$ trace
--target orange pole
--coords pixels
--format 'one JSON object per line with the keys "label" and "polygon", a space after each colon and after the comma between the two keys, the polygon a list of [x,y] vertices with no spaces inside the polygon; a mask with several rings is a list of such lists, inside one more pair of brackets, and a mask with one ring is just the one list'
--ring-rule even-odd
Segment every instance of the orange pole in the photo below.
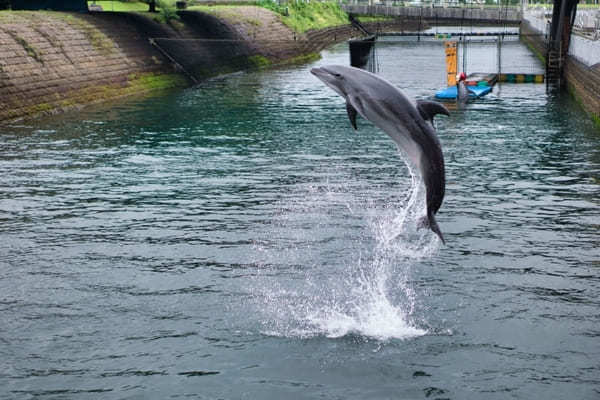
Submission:
{"label": "orange pole", "polygon": [[447,74],[447,86],[455,86],[457,82],[456,83],[457,68],[458,62],[457,41],[445,41],[446,66]]}

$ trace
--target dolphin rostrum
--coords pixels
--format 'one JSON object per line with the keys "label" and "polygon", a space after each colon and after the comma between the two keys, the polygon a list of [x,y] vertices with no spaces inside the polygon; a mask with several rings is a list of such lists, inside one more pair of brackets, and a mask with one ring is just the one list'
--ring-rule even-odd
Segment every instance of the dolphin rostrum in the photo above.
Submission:
{"label": "dolphin rostrum", "polygon": [[448,111],[442,104],[432,101],[418,101],[414,104],[396,87],[384,79],[372,73],[357,68],[338,65],[331,65],[311,69],[311,73],[345,99],[347,112],[353,128],[357,129],[356,116],[360,115],[387,133],[396,143],[401,150],[408,158],[411,164],[419,169],[425,185],[426,191],[427,214],[420,220],[419,226],[429,227],[445,243],[443,236],[435,219],[435,215],[441,206],[445,191],[445,170],[442,149],[433,126],[433,117],[437,114],[449,115]]}

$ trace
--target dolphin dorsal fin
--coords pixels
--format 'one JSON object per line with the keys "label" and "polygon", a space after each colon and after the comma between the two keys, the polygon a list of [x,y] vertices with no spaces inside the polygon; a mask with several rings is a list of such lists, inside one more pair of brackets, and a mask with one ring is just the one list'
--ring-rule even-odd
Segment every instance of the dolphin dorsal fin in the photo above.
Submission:
{"label": "dolphin dorsal fin", "polygon": [[357,131],[357,122],[356,124],[357,111],[348,101],[346,104],[346,108],[351,124],[355,131],[356,129]]}
{"label": "dolphin dorsal fin", "polygon": [[438,102],[427,100],[417,100],[416,105],[419,112],[423,119],[426,120],[433,121],[434,116],[438,114],[443,114],[449,116],[450,114],[446,107],[442,104]]}

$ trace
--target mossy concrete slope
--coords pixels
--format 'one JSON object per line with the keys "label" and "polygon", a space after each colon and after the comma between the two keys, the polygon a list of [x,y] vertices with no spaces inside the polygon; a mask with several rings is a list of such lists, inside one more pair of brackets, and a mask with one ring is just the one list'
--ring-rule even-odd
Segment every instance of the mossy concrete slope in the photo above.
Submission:
{"label": "mossy concrete slope", "polygon": [[12,120],[42,113],[50,113],[108,99],[153,91],[159,88],[186,85],[186,80],[172,70],[172,66],[148,43],[147,34],[169,34],[159,25],[145,19],[143,23],[131,19],[130,15],[84,14],[74,13],[13,11],[0,13],[0,121]]}
{"label": "mossy concrete slope", "polygon": [[[56,12],[0,11],[0,122],[9,121],[57,112],[120,97],[150,93],[161,89],[185,86],[209,77],[250,68],[261,68],[285,63],[300,62],[318,57],[318,52],[332,44],[361,34],[350,25],[346,25],[310,31],[299,34],[284,25],[278,15],[267,9],[251,6],[239,6],[213,12],[185,11],[179,13],[179,17],[166,23],[157,22],[149,13],[100,12],[87,14]],[[377,31],[399,28],[392,24],[384,27],[372,25],[372,30]]]}

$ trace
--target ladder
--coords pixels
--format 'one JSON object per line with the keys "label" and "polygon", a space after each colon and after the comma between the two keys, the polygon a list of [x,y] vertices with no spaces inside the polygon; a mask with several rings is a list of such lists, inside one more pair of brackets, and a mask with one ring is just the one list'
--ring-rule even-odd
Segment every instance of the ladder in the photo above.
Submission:
{"label": "ladder", "polygon": [[554,49],[550,48],[547,53],[546,62],[546,82],[549,84],[554,84],[560,86],[561,84],[563,61],[561,49]]}

